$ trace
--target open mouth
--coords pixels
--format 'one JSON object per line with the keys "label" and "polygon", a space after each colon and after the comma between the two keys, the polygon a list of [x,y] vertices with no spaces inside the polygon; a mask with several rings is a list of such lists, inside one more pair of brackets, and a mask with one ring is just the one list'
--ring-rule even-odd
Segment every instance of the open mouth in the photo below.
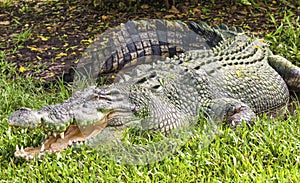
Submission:
{"label": "open mouth", "polygon": [[17,145],[16,148],[15,157],[21,157],[26,159],[27,160],[35,158],[41,159],[46,153],[57,153],[71,146],[76,143],[82,143],[87,140],[94,137],[99,133],[107,126],[107,122],[103,122],[103,119],[98,122],[84,127],[80,127],[74,124],[71,124],[64,132],[56,133],[55,132],[49,135],[46,135],[45,141],[38,147],[28,147],[24,149],[23,147],[19,148]]}

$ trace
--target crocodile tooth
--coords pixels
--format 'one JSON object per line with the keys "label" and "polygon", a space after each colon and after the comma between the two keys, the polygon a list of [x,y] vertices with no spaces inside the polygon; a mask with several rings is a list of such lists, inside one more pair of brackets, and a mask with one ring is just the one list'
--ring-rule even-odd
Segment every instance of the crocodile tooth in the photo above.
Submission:
{"label": "crocodile tooth", "polygon": [[69,140],[68,143],[69,147],[70,146],[73,144],[72,140]]}
{"label": "crocodile tooth", "polygon": [[20,146],[16,145],[16,151],[19,151],[19,147]]}
{"label": "crocodile tooth", "polygon": [[55,131],[53,134],[54,137],[57,137],[57,133]]}
{"label": "crocodile tooth", "polygon": [[41,149],[40,151],[44,151],[45,150],[45,146],[46,145],[42,144]]}
{"label": "crocodile tooth", "polygon": [[21,152],[24,153],[25,153],[24,148],[25,147],[21,146]]}
{"label": "crocodile tooth", "polygon": [[25,131],[24,129],[21,129],[21,130],[22,135]]}
{"label": "crocodile tooth", "polygon": [[62,132],[59,134],[62,139],[64,139],[64,132]]}
{"label": "crocodile tooth", "polygon": [[22,154],[14,153],[15,157],[24,157],[26,155]]}
{"label": "crocodile tooth", "polygon": [[27,161],[33,159],[33,156],[29,155],[25,156],[24,156],[26,160]]}
{"label": "crocodile tooth", "polygon": [[45,134],[45,137],[43,138],[47,139],[48,138],[48,134]]}

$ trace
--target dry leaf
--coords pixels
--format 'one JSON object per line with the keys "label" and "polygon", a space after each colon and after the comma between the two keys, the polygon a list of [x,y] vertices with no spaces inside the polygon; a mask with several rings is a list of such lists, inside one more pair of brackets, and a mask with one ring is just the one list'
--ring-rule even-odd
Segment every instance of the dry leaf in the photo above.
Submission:
{"label": "dry leaf", "polygon": [[173,5],[169,11],[170,13],[174,13],[179,14],[181,12],[174,6]]}
{"label": "dry leaf", "polygon": [[31,46],[27,46],[27,48],[28,48],[32,51],[36,51],[38,49],[35,47]]}
{"label": "dry leaf", "polygon": [[8,21],[2,21],[1,23],[0,21],[0,25],[9,25],[11,23]]}
{"label": "dry leaf", "polygon": [[94,41],[90,38],[87,40],[83,39],[85,40],[81,40],[81,43],[86,44],[90,44]]}
{"label": "dry leaf", "polygon": [[67,56],[67,54],[63,52],[62,52],[58,54],[57,54],[55,58],[58,59],[56,58],[60,58],[64,56]]}
{"label": "dry leaf", "polygon": [[149,5],[148,4],[144,4],[140,7],[143,9],[148,9],[149,7]]}
{"label": "dry leaf", "polygon": [[198,13],[202,11],[201,10],[197,8],[194,8],[193,11],[194,13]]}
{"label": "dry leaf", "polygon": [[167,19],[174,18],[176,16],[172,14],[168,14],[170,15],[165,15],[164,18]]}
{"label": "dry leaf", "polygon": [[109,16],[103,15],[101,17],[103,21],[110,19],[109,18]]}
{"label": "dry leaf", "polygon": [[43,41],[45,41],[49,40],[50,37],[46,37],[39,35],[41,36],[36,36]]}

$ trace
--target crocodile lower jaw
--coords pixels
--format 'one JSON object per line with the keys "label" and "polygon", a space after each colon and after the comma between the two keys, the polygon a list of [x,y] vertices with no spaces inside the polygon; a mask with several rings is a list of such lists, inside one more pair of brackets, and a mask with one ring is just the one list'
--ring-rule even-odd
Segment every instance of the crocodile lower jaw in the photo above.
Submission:
{"label": "crocodile lower jaw", "polygon": [[73,124],[69,126],[66,130],[66,131],[59,133],[59,135],[54,134],[50,135],[46,135],[46,139],[40,146],[35,148],[33,147],[28,147],[24,149],[22,146],[21,149],[17,146],[16,147],[15,157],[21,157],[27,160],[33,159],[35,158],[39,159],[43,157],[46,153],[58,153],[63,150],[67,148],[72,146],[75,143],[81,143],[97,135],[108,124],[103,122],[100,126],[98,122],[98,125],[91,125],[83,128]]}

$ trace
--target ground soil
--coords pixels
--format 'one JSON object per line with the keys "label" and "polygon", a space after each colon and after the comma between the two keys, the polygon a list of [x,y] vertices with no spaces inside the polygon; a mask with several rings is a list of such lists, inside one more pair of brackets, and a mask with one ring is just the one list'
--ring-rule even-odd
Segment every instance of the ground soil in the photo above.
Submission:
{"label": "ground soil", "polygon": [[[259,36],[263,36],[267,32],[275,31],[275,27],[270,18],[270,13],[278,23],[284,17],[282,12],[289,11],[293,11],[300,17],[299,6],[294,0],[277,2],[278,1],[265,1],[250,5],[244,5],[236,0],[226,1],[217,0],[213,1],[184,1],[178,2],[169,9],[166,8],[166,4],[159,1],[140,1],[136,4],[132,3],[124,3],[121,1],[116,1],[103,5],[95,6],[89,1],[83,1],[75,0],[73,1],[42,1],[26,2],[20,1],[16,2],[11,6],[0,6],[0,51],[5,51],[6,56],[8,61],[15,64],[17,73],[25,77],[31,75],[36,78],[42,78],[46,81],[50,81],[57,77],[63,77],[67,81],[71,81],[70,71],[76,64],[81,55],[94,38],[98,36],[108,28],[130,20],[153,18],[172,20],[193,21],[204,21],[211,25],[217,25],[223,23],[229,26],[238,26]],[[26,31],[31,33],[28,35],[24,34]]]}

